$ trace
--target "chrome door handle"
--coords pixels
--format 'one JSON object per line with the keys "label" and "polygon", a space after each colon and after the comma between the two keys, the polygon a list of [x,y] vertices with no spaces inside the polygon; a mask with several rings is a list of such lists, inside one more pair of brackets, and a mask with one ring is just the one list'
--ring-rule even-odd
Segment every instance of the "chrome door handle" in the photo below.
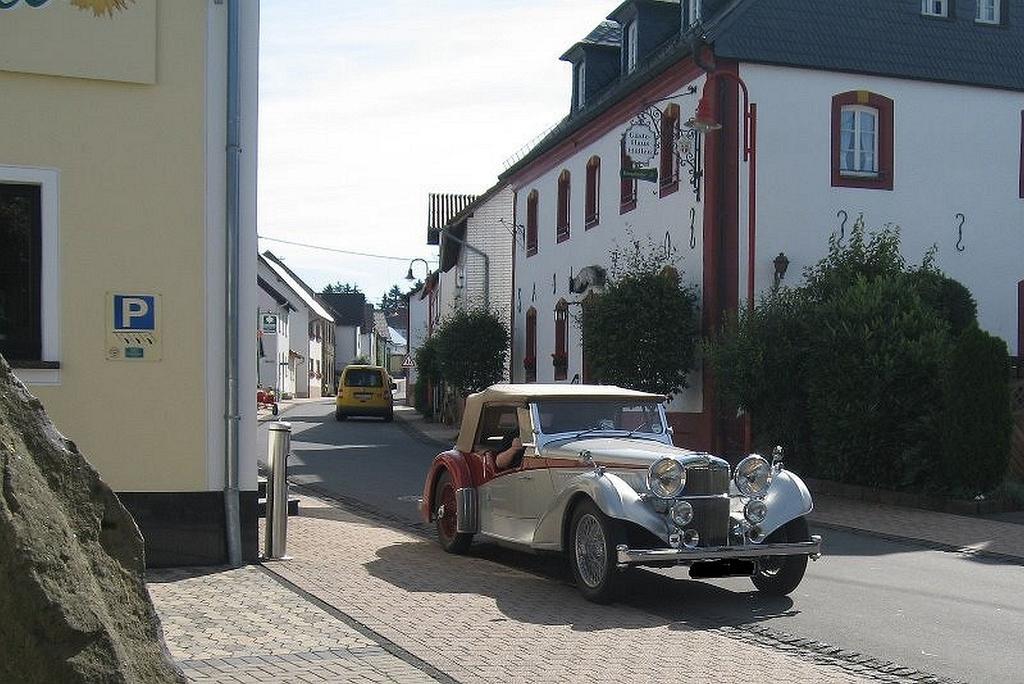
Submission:
{"label": "chrome door handle", "polygon": [[533,476],[529,474],[521,474],[523,475],[519,475],[517,479],[522,480],[532,480]]}

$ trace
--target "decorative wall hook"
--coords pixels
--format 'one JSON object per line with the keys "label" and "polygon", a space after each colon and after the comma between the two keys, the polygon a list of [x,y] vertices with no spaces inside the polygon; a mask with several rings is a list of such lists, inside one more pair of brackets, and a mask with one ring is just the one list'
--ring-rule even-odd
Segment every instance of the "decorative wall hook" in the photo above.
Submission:
{"label": "decorative wall hook", "polygon": [[673,248],[671,235],[670,231],[666,231],[665,236],[663,242],[663,250],[665,258],[671,256]]}
{"label": "decorative wall hook", "polygon": [[533,283],[532,288],[531,302],[536,302],[536,283]]}
{"label": "decorative wall hook", "polygon": [[954,218],[959,221],[958,228],[958,237],[955,248],[959,253],[965,251],[963,244],[963,228],[966,218],[963,213],[959,212],[955,214]]}
{"label": "decorative wall hook", "polygon": [[553,272],[552,276],[552,280],[553,294],[557,294],[557,274]]}
{"label": "decorative wall hook", "polygon": [[839,229],[839,236],[836,244],[841,247],[843,242],[845,239],[845,230],[849,215],[845,210],[839,210],[836,215],[837,217],[842,219]]}
{"label": "decorative wall hook", "polygon": [[690,236],[689,245],[691,250],[695,249],[696,245],[695,228],[695,224],[696,208],[691,206],[690,211]]}

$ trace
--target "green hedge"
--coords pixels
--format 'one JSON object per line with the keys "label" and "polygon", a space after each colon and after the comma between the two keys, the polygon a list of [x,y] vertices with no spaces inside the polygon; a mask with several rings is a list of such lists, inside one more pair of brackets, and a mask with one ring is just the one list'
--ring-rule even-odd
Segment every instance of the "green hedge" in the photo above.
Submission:
{"label": "green hedge", "polygon": [[805,283],[793,289],[783,288],[764,297],[752,313],[743,313],[707,345],[709,359],[717,375],[720,399],[726,411],[741,408],[750,414],[757,449],[768,450],[776,443],[787,447],[788,463],[804,475],[887,489],[943,492],[965,497],[992,491],[1006,471],[1011,433],[1005,344],[977,328],[975,303],[966,287],[935,269],[931,252],[918,267],[907,267],[901,254],[898,230],[887,227],[868,235],[860,218],[845,247],[831,240],[828,256],[805,272]]}
{"label": "green hedge", "polygon": [[981,330],[975,325],[966,329],[956,340],[944,375],[943,392],[945,409],[942,420],[943,464],[939,476],[961,496],[971,496],[980,492],[987,492],[999,485],[1007,471],[1013,425],[1008,377],[1008,352],[1004,341]]}

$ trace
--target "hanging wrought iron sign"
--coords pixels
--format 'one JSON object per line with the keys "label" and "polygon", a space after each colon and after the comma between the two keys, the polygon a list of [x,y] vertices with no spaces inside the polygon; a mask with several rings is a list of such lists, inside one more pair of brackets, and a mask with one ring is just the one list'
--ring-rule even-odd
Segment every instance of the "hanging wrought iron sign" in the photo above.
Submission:
{"label": "hanging wrought iron sign", "polygon": [[[658,181],[658,171],[656,161],[660,154],[662,145],[661,124],[666,113],[653,102],[639,113],[628,125],[622,136],[622,142],[625,153],[632,162],[632,168],[624,167],[621,171],[621,178],[650,181]],[[702,150],[702,135],[699,130],[682,127],[677,121],[673,131],[672,148],[681,172],[685,172],[697,201],[701,200],[701,184],[703,175]],[[697,91],[692,86],[683,94],[691,94]],[[657,102],[663,102],[680,96],[675,95]]]}
{"label": "hanging wrought iron sign", "polygon": [[703,174],[701,131],[678,126],[676,132],[675,151],[681,172],[686,171],[689,177],[689,181],[697,202],[701,201],[701,182]]}
{"label": "hanging wrought iron sign", "polygon": [[659,153],[659,135],[656,128],[650,124],[647,117],[641,118],[637,117],[626,130],[623,137],[626,155],[632,160],[635,168],[646,168],[650,166]]}

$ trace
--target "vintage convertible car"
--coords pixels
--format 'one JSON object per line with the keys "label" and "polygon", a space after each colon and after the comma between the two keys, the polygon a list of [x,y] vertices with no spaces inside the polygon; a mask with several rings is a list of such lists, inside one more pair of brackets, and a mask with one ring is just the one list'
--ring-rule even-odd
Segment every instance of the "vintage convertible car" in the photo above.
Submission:
{"label": "vintage convertible car", "polygon": [[746,457],[734,468],[716,456],[673,446],[663,404],[666,397],[608,386],[574,385],[495,385],[467,399],[461,430],[454,448],[436,456],[425,482],[422,511],[425,520],[435,523],[441,544],[448,552],[465,553],[475,534],[497,543],[527,550],[566,553],[577,585],[586,598],[596,601],[611,600],[622,567],[688,565],[693,578],[749,575],[759,591],[780,595],[794,591],[804,575],[808,557],[816,559],[820,553],[820,537],[809,535],[805,516],[813,509],[810,494],[801,479],[784,469],[778,449],[772,464],[757,454]]}

